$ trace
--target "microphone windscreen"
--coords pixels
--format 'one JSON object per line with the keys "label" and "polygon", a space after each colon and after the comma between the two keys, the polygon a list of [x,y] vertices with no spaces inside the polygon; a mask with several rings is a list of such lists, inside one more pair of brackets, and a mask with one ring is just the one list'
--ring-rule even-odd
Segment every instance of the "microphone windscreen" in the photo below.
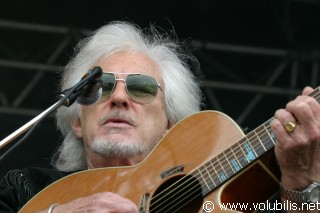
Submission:
{"label": "microphone windscreen", "polygon": [[82,105],[89,105],[94,103],[99,100],[102,95],[102,79],[101,81],[102,69],[99,67],[95,67],[89,72],[94,73],[96,74],[92,76],[92,78],[95,77],[94,79],[90,79],[87,84],[82,89],[82,93],[77,97],[76,102]]}
{"label": "microphone windscreen", "polygon": [[94,103],[100,99],[102,95],[102,89],[101,87],[96,84],[93,86],[100,87],[98,90],[96,90],[92,89],[89,95],[87,95],[83,94],[79,96],[76,100],[76,102],[82,105],[90,105]]}

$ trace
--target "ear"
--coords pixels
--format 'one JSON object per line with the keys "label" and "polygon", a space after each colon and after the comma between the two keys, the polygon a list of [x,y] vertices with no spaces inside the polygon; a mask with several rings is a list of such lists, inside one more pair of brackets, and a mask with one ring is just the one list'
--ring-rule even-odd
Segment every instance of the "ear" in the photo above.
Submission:
{"label": "ear", "polygon": [[75,119],[73,119],[71,123],[72,128],[75,134],[80,138],[82,138],[82,133],[81,122],[79,118]]}

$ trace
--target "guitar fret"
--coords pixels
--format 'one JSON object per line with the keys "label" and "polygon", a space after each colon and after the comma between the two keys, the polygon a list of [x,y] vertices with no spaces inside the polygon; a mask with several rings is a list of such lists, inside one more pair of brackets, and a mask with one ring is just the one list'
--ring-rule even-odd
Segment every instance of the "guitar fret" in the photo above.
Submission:
{"label": "guitar fret", "polygon": [[[270,145],[272,148],[274,144],[275,146],[275,136],[271,129],[271,121],[274,119],[270,119],[269,121],[264,123],[263,126],[266,131],[268,135],[271,140],[272,144],[270,144]],[[270,129],[270,130],[268,129],[269,127]],[[267,128],[266,126],[267,124]]]}
{"label": "guitar fret", "polygon": [[260,137],[260,138],[263,143],[266,150],[264,151],[266,151],[272,148],[274,145],[271,138],[270,139],[269,134],[268,132],[264,126],[264,124],[259,127],[259,132],[261,132]]}
{"label": "guitar fret", "polygon": [[250,143],[250,140],[249,142],[247,135],[246,138],[245,136],[246,140],[244,143],[244,147],[248,153],[247,156],[250,160],[255,160],[258,156],[257,154]]}
{"label": "guitar fret", "polygon": [[320,99],[319,101],[320,97],[319,95],[320,87],[317,88],[308,95],[314,98],[320,103]]}
{"label": "guitar fret", "polygon": [[[198,172],[202,178],[203,181],[207,187],[208,190],[210,190],[210,188],[206,181],[206,180],[202,174],[201,170],[199,169],[201,168],[198,168]],[[203,185],[203,184],[200,185],[204,186]],[[201,181],[199,182],[201,183]]]}
{"label": "guitar fret", "polygon": [[226,180],[228,177],[219,159],[217,159],[218,161],[218,163],[221,169],[219,170],[222,171],[218,174],[220,178],[222,181],[222,182]]}
{"label": "guitar fret", "polygon": [[224,173],[226,176],[226,178],[228,178],[234,174],[233,171],[232,173],[228,172],[230,171],[230,167],[231,169],[232,170],[231,165],[230,165],[225,157],[223,152],[221,153],[217,156],[218,160],[218,161],[220,164]]}
{"label": "guitar fret", "polygon": [[233,156],[234,157],[231,161],[233,166],[236,171],[236,172],[242,169],[243,167],[239,160],[239,159],[233,150],[233,146],[238,145],[236,144],[232,145],[229,149],[230,149]]}
{"label": "guitar fret", "polygon": [[260,137],[254,129],[253,133],[254,132],[260,143],[264,150],[265,151],[267,151],[263,143],[262,142]]}
{"label": "guitar fret", "polygon": [[250,141],[248,141],[249,146],[250,146],[254,153],[256,158],[260,155],[258,154],[257,153],[257,149],[256,151],[255,146],[254,142],[256,141],[251,141],[251,144]]}
{"label": "guitar fret", "polygon": [[273,133],[274,132],[270,133],[274,136],[271,136],[269,131],[266,132],[268,133],[270,140],[271,138],[271,140],[273,144],[274,146],[275,144],[275,140],[274,142],[275,137]]}
{"label": "guitar fret", "polygon": [[[208,163],[202,165],[198,170],[201,176],[205,182],[206,185],[209,190],[212,190],[216,185],[215,181],[214,180],[211,176],[215,176],[212,174],[211,174],[207,168],[207,166],[210,166],[210,162],[206,162]],[[203,190],[205,190],[204,188]],[[206,165],[207,164],[209,165]]]}
{"label": "guitar fret", "polygon": [[217,162],[217,165],[215,165],[216,170],[218,171],[217,173],[219,178],[221,182],[221,183],[225,181],[228,177],[224,170],[222,165],[221,164],[221,163],[218,158],[219,157],[216,157],[216,161],[214,162]]}
{"label": "guitar fret", "polygon": [[204,164],[204,169],[205,167],[206,172],[208,175],[210,179],[214,186],[216,186],[216,185],[213,179],[212,178],[211,174],[207,168],[206,164]]}
{"label": "guitar fret", "polygon": [[256,134],[255,131],[250,132],[247,136],[247,140],[248,139],[250,143],[249,143],[252,148],[254,151],[256,155],[256,157],[259,157],[262,153],[266,152],[265,151],[262,146],[259,140],[259,139]]}
{"label": "guitar fret", "polygon": [[235,171],[233,167],[230,163],[229,159],[228,158],[225,154],[225,152],[223,152],[224,157],[227,161],[228,164],[231,168],[233,172],[234,174],[235,172]]}
{"label": "guitar fret", "polygon": [[236,144],[238,144],[238,148],[239,146],[243,154],[243,156],[244,156],[246,157],[241,159],[246,159],[247,161],[247,163],[243,165],[246,165],[250,163],[251,162],[245,153],[243,149],[241,144],[239,143],[244,141],[242,140]]}
{"label": "guitar fret", "polygon": [[219,184],[221,184],[223,182],[220,177],[217,171],[216,170],[215,166],[212,162],[212,161],[213,160],[209,161],[212,167],[215,172],[215,176],[214,174],[213,178],[217,178],[219,180]]}

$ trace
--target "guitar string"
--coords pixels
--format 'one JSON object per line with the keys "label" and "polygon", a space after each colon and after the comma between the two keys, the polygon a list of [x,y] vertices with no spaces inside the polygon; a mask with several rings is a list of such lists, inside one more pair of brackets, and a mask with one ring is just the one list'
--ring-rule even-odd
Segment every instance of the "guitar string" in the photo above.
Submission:
{"label": "guitar string", "polygon": [[[177,203],[174,205],[180,204],[178,203],[182,201],[178,199],[181,197],[184,197],[184,199],[187,198],[183,195],[189,193],[191,191],[193,192],[191,193],[198,192],[195,190],[194,192],[193,189],[199,189],[195,185],[194,183],[202,182],[202,183],[209,179],[204,180],[202,175],[199,176],[199,173],[198,173],[194,175],[199,177],[198,178],[200,178],[200,180],[198,179],[198,181],[196,180],[190,183],[186,186],[180,190],[174,195],[171,197],[175,197],[175,199],[173,201],[170,197],[166,200],[170,200],[172,202],[165,201],[164,203],[168,204],[175,203]],[[229,173],[230,171],[233,172],[235,174],[231,168],[226,171],[224,171],[222,172]],[[187,189],[188,189],[190,190],[186,191],[188,192],[181,195],[181,192]],[[167,195],[170,194],[170,191],[169,193],[165,195],[165,196],[169,196]],[[162,208],[160,212],[163,212],[163,208]],[[220,185],[221,184],[225,181],[221,181]],[[155,207],[156,210],[159,207]],[[160,204],[159,206],[163,205],[164,204]],[[150,208],[152,206],[151,204]],[[264,150],[263,147],[262,149]],[[218,170],[221,171],[223,170]],[[226,162],[225,160],[224,162]],[[207,185],[206,183],[205,185]],[[191,185],[191,189],[190,187]],[[185,203],[184,201],[183,203]],[[172,208],[171,206],[170,208]],[[189,195],[190,197],[190,194]],[[176,201],[177,200],[179,201]]]}
{"label": "guitar string", "polygon": [[[269,124],[266,129],[265,126],[262,128],[267,130],[263,130],[257,133],[257,137],[258,139],[259,140],[259,134],[261,134],[261,132],[267,132],[267,134],[264,133],[260,138],[268,134],[269,139],[270,137],[270,136],[269,132],[273,132],[271,131],[271,127]],[[225,173],[229,174],[229,172],[235,173],[232,176],[238,172],[239,171],[234,172],[234,171],[232,168],[232,167],[228,161],[227,163],[227,157],[226,160],[222,162],[222,164],[221,166],[225,165],[226,162],[228,166],[229,165],[230,168],[227,168],[228,172],[227,171],[223,171]],[[198,173],[194,176],[197,176],[197,174],[200,179],[193,182],[198,182],[198,181],[203,184],[204,181],[205,183],[205,184],[208,188],[208,185],[206,181],[208,181],[208,180],[207,176],[205,180],[203,177],[204,176],[200,174],[200,178]],[[168,191],[168,188],[172,188],[173,186],[178,184],[178,182],[181,182],[183,178],[182,178],[174,184],[169,187],[162,192],[159,193],[159,194],[152,198],[153,199],[158,196],[165,191]],[[223,153],[227,155],[226,157],[230,155],[235,156],[233,152],[232,154],[232,148],[230,147],[228,147],[225,151],[230,148],[231,152],[229,150],[227,153]],[[254,148],[259,145],[260,148],[260,149],[262,148],[263,153],[269,150],[264,150],[263,146],[260,145],[259,144],[262,141],[259,141],[258,144],[258,145],[254,145],[253,149]],[[212,181],[216,188],[217,184],[214,183],[213,179],[209,176],[209,182]],[[265,123],[261,125],[257,128],[249,133],[248,135],[253,132],[257,129],[262,126],[265,125],[266,121]],[[229,179],[230,178],[229,176],[226,180],[222,181],[219,182],[221,182],[218,186]],[[162,196],[161,198],[154,203],[153,204],[153,205],[157,202],[163,198]],[[314,95],[314,97],[318,102],[318,98],[320,97],[315,97]],[[257,141],[256,139],[255,141],[253,141],[251,145],[253,145],[254,142]],[[273,139],[271,137],[272,142],[274,143]],[[190,174],[195,171],[195,170],[189,173]],[[208,163],[209,162],[202,164],[204,165]],[[222,171],[220,168],[219,172],[221,172]],[[189,190],[189,191],[193,189],[194,187],[190,189]],[[164,196],[168,196],[169,193]],[[189,187],[190,185],[190,184],[194,184],[190,182]],[[221,153],[217,155],[219,155],[224,152],[222,152]],[[182,189],[183,190],[187,189],[186,188]],[[182,196],[181,194],[178,198]],[[248,163],[250,164],[252,161]],[[256,136],[251,137],[252,138]],[[237,149],[239,149],[238,146]],[[261,153],[260,157],[262,155]],[[210,170],[213,171],[213,169]],[[188,176],[189,175],[185,176],[188,177]],[[150,208],[152,206],[151,204]],[[239,143],[241,140],[238,142]],[[206,168],[205,166],[205,168],[204,171]],[[317,93],[316,95],[318,95]],[[241,152],[243,152],[242,150]],[[238,151],[237,153],[239,153]],[[259,157],[258,155],[257,157]],[[216,171],[215,173],[217,173]],[[175,202],[174,200],[173,202]],[[219,159],[218,160],[219,162]],[[209,189],[210,191],[210,188]],[[180,191],[181,193],[181,190]]]}
{"label": "guitar string", "polygon": [[[169,206],[173,203],[175,203],[175,205],[169,208],[173,208],[176,205],[182,206],[179,204],[184,200],[179,199],[183,196],[183,199],[189,198],[187,196],[186,198],[183,194],[181,195],[181,189],[180,192],[176,193],[181,196],[176,197],[175,196],[175,200],[169,199],[171,200],[172,200],[172,201],[168,203],[169,202],[165,203],[169,205]],[[192,184],[189,184],[189,186],[184,187],[190,189],[187,192],[189,197],[190,196],[190,192],[191,190],[191,195],[192,195],[197,191],[193,190],[196,186],[192,185],[194,186],[188,187]],[[163,208],[160,212],[164,212]],[[183,190],[185,190],[184,188]],[[183,203],[185,203],[184,201]],[[175,201],[176,200],[178,201]]]}
{"label": "guitar string", "polygon": [[[176,181],[178,182],[169,187],[165,190],[152,198],[153,199],[154,199],[162,193],[163,193],[170,188],[176,187],[173,185],[177,185],[178,183],[183,181],[183,178],[180,179],[182,180]],[[221,166],[220,165],[221,169],[214,173],[218,173],[222,171],[222,167],[227,163],[226,159],[225,161],[220,162]],[[231,165],[228,171],[224,171],[222,172],[229,174],[232,169],[231,170]],[[200,178],[200,182],[204,183],[202,182],[206,181],[201,177]],[[160,200],[164,198],[164,196],[159,199],[159,200],[154,203],[153,204],[153,205],[160,201]],[[227,154],[228,155],[232,154],[232,155],[234,154],[229,151]],[[194,183],[199,181],[198,179],[198,181],[194,181],[194,182],[189,184],[189,186]],[[257,150],[257,145],[253,145],[255,146],[253,148]],[[165,195],[165,196],[169,196],[167,195],[171,193],[170,192]],[[177,193],[181,192],[181,190],[185,190],[186,189],[182,189]],[[240,150],[239,146],[238,145],[237,149]],[[242,152],[242,150],[237,152],[236,153]],[[195,176],[199,175],[199,173],[198,172]],[[195,170],[190,173],[188,174],[190,174],[195,171]],[[223,181],[219,181],[222,182],[219,184],[223,183]],[[213,171],[213,169],[209,169],[212,171]],[[261,134],[261,130],[260,133],[258,134]],[[259,147],[261,147],[260,144]],[[234,173],[233,170],[232,173]],[[185,176],[188,177],[188,176],[189,175]],[[202,171],[204,170],[203,168]],[[161,203],[160,205],[162,205]],[[219,159],[218,160],[219,162]]]}

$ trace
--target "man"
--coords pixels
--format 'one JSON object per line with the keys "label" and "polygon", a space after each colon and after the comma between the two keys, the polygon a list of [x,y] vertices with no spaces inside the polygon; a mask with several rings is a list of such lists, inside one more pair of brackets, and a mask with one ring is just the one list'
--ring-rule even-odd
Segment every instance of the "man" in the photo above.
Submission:
{"label": "man", "polygon": [[[199,87],[188,65],[190,61],[194,63],[195,59],[183,53],[177,43],[172,42],[152,28],[148,32],[144,32],[135,26],[124,22],[114,22],[101,28],[90,38],[81,43],[77,54],[66,67],[61,86],[62,90],[69,88],[79,81],[84,71],[97,66],[102,68],[103,93],[101,98],[94,104],[87,106],[75,104],[68,108],[60,108],[57,113],[57,125],[65,137],[61,146],[53,159],[53,164],[58,170],[28,169],[11,171],[1,182],[0,191],[0,211],[14,212],[20,208],[33,196],[48,184],[74,171],[106,167],[135,165],[145,159],[150,152],[170,128],[181,119],[200,110],[201,100],[201,93]],[[275,151],[282,173],[281,182],[284,189],[301,190],[313,182],[320,182],[319,148],[320,140],[320,105],[312,98],[304,95],[298,97],[287,105],[286,109],[281,109],[276,112],[272,127],[277,140]],[[54,204],[42,212],[139,212],[136,204],[126,198],[111,192],[104,192],[78,198],[67,203]],[[304,94],[311,92],[312,88],[305,88]],[[283,201],[290,198],[282,196]],[[147,83],[146,87],[141,82]]]}

